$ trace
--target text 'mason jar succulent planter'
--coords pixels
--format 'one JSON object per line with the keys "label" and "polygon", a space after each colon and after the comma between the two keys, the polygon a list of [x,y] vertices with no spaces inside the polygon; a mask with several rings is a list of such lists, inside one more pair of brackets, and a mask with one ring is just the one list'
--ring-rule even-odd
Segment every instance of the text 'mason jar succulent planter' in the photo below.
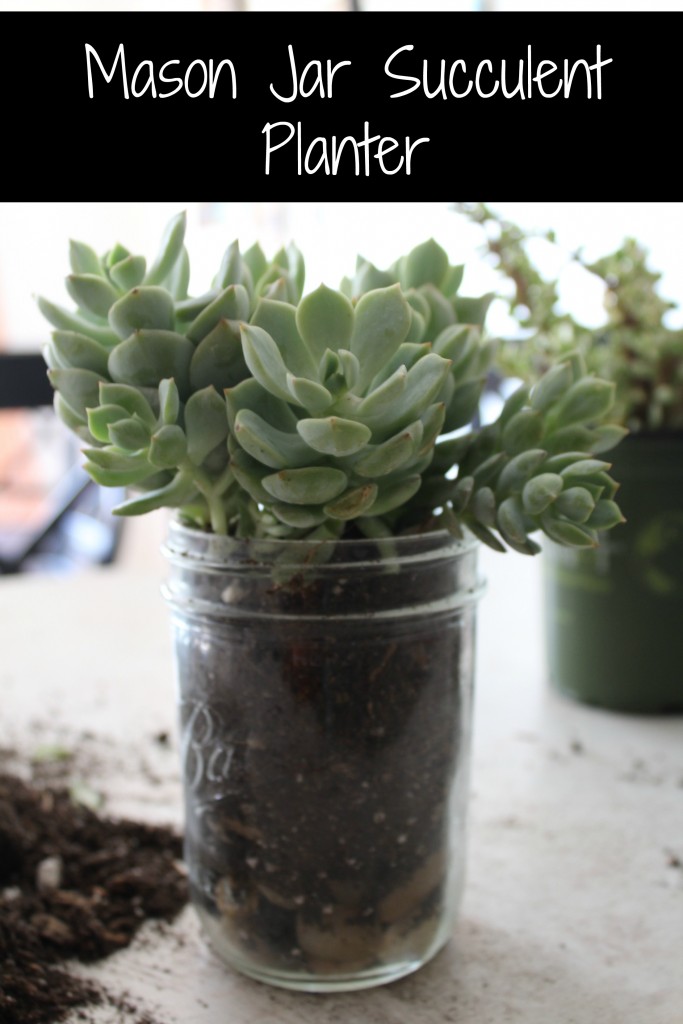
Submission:
{"label": "text 'mason jar succulent planter'", "polygon": [[153,265],[118,245],[102,257],[81,243],[72,243],[68,289],[79,308],[74,312],[41,298],[41,310],[56,328],[45,350],[58,416],[85,441],[86,469],[99,484],[136,489],[116,513],[133,516],[164,506],[178,510],[166,544],[170,570],[166,593],[172,609],[181,700],[181,741],[186,800],[186,853],[195,904],[211,943],[229,964],[264,981],[310,992],[378,985],[420,967],[449,938],[462,884],[473,661],[477,541],[531,555],[540,549],[529,535],[538,529],[565,545],[590,546],[621,519],[608,464],[591,456],[614,439],[602,423],[613,402],[613,386],[586,373],[578,357],[558,362],[533,389],[522,387],[507,400],[498,420],[484,427],[471,426],[494,348],[481,329],[488,300],[458,296],[462,272],[433,240],[418,247],[385,272],[362,260],[339,292],[323,286],[303,296],[303,258],[293,246],[268,262],[259,247],[230,246],[209,291],[195,299],[187,294],[189,267],[182,216],[171,221]]}
{"label": "text 'mason jar succulent planter'", "polygon": [[544,558],[547,618],[547,647],[551,679],[560,690],[581,700],[617,710],[664,714],[683,710],[683,433],[645,433],[628,436],[613,454],[620,485],[620,503],[627,515],[627,522],[613,534],[605,536],[597,549],[574,551],[548,543]]}

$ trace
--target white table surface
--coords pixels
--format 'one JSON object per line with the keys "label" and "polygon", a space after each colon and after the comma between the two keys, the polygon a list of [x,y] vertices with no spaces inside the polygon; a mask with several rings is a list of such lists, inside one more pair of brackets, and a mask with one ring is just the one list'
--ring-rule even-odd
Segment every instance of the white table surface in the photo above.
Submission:
{"label": "white table surface", "polygon": [[[379,989],[340,995],[303,995],[263,986],[223,968],[203,945],[190,909],[160,934],[153,926],[128,949],[85,971],[132,995],[164,1024],[552,1024],[683,1024],[683,718],[649,718],[619,715],[570,704],[546,690],[542,646],[539,560],[483,552],[482,565],[490,586],[479,608],[477,690],[467,890],[453,942],[431,963],[411,977]],[[152,739],[164,729],[175,735],[174,688],[167,612],[159,592],[160,574],[110,567],[62,580],[27,576],[0,579],[0,692],[2,696],[0,747],[16,747],[23,759],[46,743],[80,746],[69,772],[106,797],[106,811],[181,825],[180,790],[174,738],[166,750]],[[101,1010],[102,1023],[120,1020],[114,1011]]]}

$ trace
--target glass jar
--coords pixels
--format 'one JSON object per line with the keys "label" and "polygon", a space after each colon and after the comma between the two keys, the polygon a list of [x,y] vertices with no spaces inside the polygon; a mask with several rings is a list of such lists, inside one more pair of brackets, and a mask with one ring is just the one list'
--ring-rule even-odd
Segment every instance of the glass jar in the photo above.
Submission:
{"label": "glass jar", "polygon": [[172,611],[180,700],[181,747],[186,817],[185,850],[193,900],[213,949],[231,966],[264,982],[307,991],[337,991],[375,986],[412,972],[432,957],[450,938],[463,884],[474,656],[475,603],[482,590],[476,567],[477,542],[453,540],[445,531],[379,541],[310,542],[237,540],[193,530],[174,522],[165,549],[171,572],[164,592]]}

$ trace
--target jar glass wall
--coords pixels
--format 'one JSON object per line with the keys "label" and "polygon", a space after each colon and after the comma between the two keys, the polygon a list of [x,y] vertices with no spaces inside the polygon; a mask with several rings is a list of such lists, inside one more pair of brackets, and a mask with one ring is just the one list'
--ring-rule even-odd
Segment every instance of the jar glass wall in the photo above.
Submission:
{"label": "jar glass wall", "polygon": [[344,990],[382,984],[414,970],[433,956],[450,937],[463,883],[473,680],[475,604],[481,588],[476,566],[477,544],[438,533],[380,541],[302,542],[235,540],[195,531],[173,523],[166,549],[171,574],[164,592],[172,608],[179,689],[186,820],[186,856],[193,899],[212,947],[232,966],[265,982],[308,991]]}

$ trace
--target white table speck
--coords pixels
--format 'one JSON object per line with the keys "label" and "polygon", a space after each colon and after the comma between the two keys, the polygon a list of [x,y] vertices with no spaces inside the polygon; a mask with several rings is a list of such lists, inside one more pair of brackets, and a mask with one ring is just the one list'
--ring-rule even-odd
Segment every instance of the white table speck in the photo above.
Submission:
{"label": "white table speck", "polygon": [[[339,995],[304,995],[266,987],[224,968],[203,945],[191,909],[161,933],[152,926],[128,949],[87,970],[116,990],[125,989],[162,1024],[575,1024],[683,1024],[683,719],[625,716],[574,705],[552,694],[546,687],[542,644],[539,560],[484,552],[481,560],[489,588],[479,608],[477,690],[467,889],[459,923],[452,942],[437,958],[413,976],[383,988]],[[82,757],[73,762],[80,779],[106,795],[106,811],[181,825],[181,808],[176,753],[154,743],[154,734],[175,729],[174,689],[169,627],[158,575],[110,567],[64,580],[28,576],[0,579],[2,729],[0,747],[14,746],[27,758],[38,745],[81,739]],[[96,1018],[109,1024],[121,1018],[104,1008]]]}

